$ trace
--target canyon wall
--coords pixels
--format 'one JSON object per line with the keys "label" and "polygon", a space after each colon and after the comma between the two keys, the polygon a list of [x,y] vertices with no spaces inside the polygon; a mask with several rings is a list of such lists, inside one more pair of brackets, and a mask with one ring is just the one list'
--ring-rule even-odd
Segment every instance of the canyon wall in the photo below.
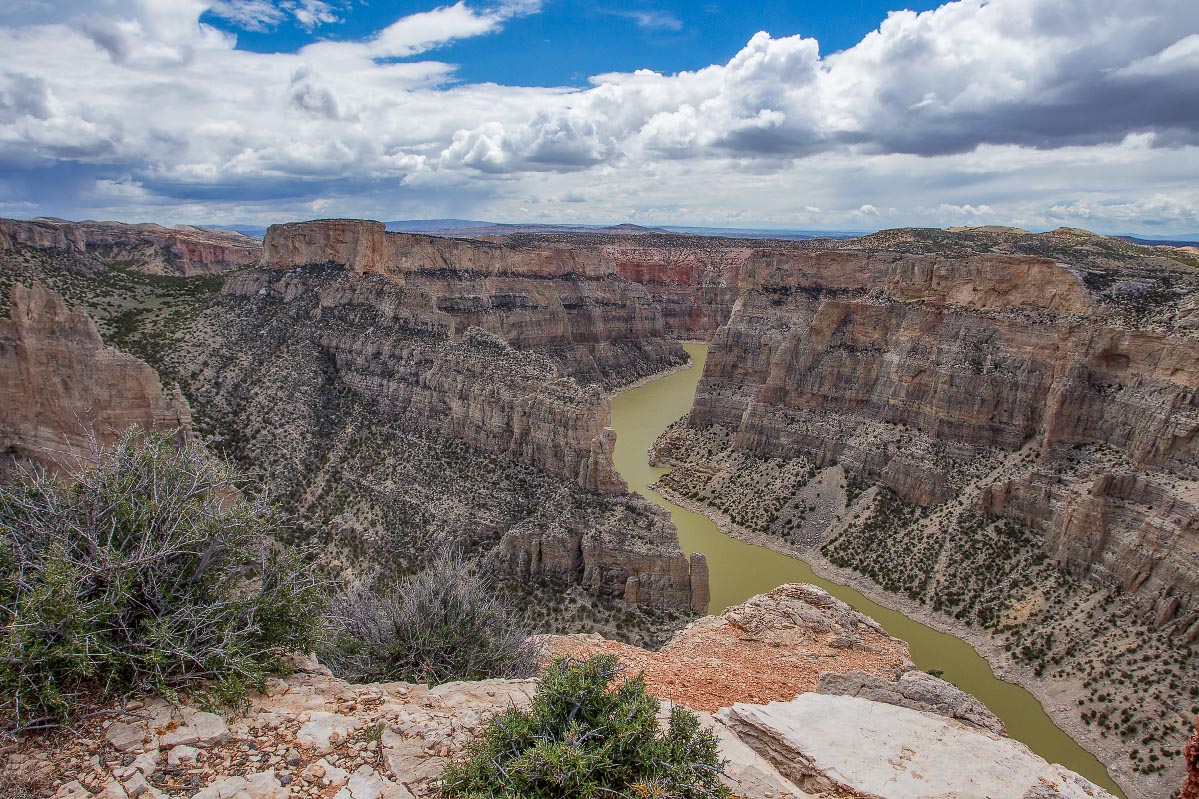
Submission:
{"label": "canyon wall", "polygon": [[1185,262],[1131,257],[1090,234],[1054,251],[1044,236],[1021,239],[1034,254],[990,253],[984,245],[953,254],[852,249],[853,241],[833,253],[759,251],[740,267],[740,297],[727,325],[715,334],[691,415],[657,440],[652,457],[674,470],[661,481],[667,494],[709,508],[754,540],[813,557],[955,623],[972,626],[997,660],[1030,677],[1048,707],[1112,768],[1113,776],[1147,796],[1164,796],[1178,784],[1181,751],[1199,678],[1191,667],[1199,633],[1199,346],[1192,319],[1199,271]]}
{"label": "canyon wall", "polygon": [[339,384],[395,422],[435,430],[474,447],[537,468],[592,493],[619,495],[627,491],[610,458],[616,435],[608,428],[609,402],[599,385],[580,386],[573,378],[563,376],[547,357],[515,349],[501,338],[478,327],[467,328],[457,340],[450,338],[445,327],[421,312],[420,299],[414,309],[404,289],[385,281],[373,281],[335,267],[318,267],[297,273],[259,268],[229,279],[223,295],[228,310],[248,311],[272,322],[283,315],[291,321],[281,341],[259,341],[266,348],[295,346],[298,341],[310,342]]}
{"label": "canyon wall", "polygon": [[[736,448],[767,457],[810,456],[820,465],[839,463],[856,479],[882,483],[910,502],[929,506],[956,497],[974,476],[971,464],[1036,443],[1036,463],[1022,475],[995,480],[980,502],[983,510],[1036,523],[1046,536],[1046,551],[1073,571],[1094,571],[1163,605],[1157,611],[1168,620],[1182,609],[1189,629],[1199,608],[1199,506],[1191,488],[1199,478],[1199,341],[1186,334],[1124,329],[1104,324],[1104,309],[1073,270],[1048,260],[1018,256],[977,256],[955,259],[902,254],[841,252],[824,255],[757,255],[742,266],[742,300],[728,326],[716,335],[691,418],[693,427],[719,426],[735,432]],[[1065,476],[1059,462],[1065,455],[1091,447],[1105,450]]]}
{"label": "canyon wall", "polygon": [[216,446],[266,472],[276,494],[357,571],[392,562],[408,570],[450,548],[484,552],[502,572],[525,582],[571,585],[652,608],[689,612],[707,607],[707,575],[702,556],[686,559],[666,514],[628,491],[611,460],[615,441],[606,389],[685,361],[680,345],[665,336],[661,314],[642,288],[616,275],[611,259],[558,247],[518,248],[386,233],[379,223],[333,221],[271,227],[265,241],[263,266],[231,276],[217,301],[204,310],[167,366],[188,389]]}
{"label": "canyon wall", "polygon": [[177,390],[165,391],[155,370],[137,358],[104,345],[93,321],[81,308],[69,309],[61,297],[36,284],[31,287],[18,284],[11,287],[9,319],[0,319],[0,450],[3,470],[22,463],[69,471],[91,458],[94,445],[108,446],[128,428],[135,425],[146,431],[175,431],[183,441],[191,436],[190,410]]}
{"label": "canyon wall", "polygon": [[749,241],[717,242],[705,238],[661,237],[653,236],[627,239],[600,247],[601,252],[613,259],[620,275],[643,286],[662,310],[667,332],[676,338],[708,340],[727,322],[737,298],[740,266],[755,252]]}
{"label": "canyon wall", "polygon": [[47,218],[39,218],[27,221],[0,219],[0,258],[18,257],[25,252],[52,254],[76,267],[91,271],[101,270],[114,263],[124,265],[136,270],[156,274],[186,276],[224,272],[258,261],[262,244],[257,240],[239,233],[184,225],[168,228],[153,224],[130,224],[92,221],[76,222]]}
{"label": "canyon wall", "polygon": [[354,274],[384,279],[400,289],[401,304],[394,312],[409,324],[457,340],[473,327],[498,335],[517,349],[535,351],[552,357],[562,375],[615,387],[686,362],[684,350],[670,338],[660,309],[642,286],[619,277],[612,259],[600,253],[551,242],[514,246],[387,232],[381,222],[330,220],[271,226],[264,242],[263,267],[277,270],[315,264],[337,264]]}

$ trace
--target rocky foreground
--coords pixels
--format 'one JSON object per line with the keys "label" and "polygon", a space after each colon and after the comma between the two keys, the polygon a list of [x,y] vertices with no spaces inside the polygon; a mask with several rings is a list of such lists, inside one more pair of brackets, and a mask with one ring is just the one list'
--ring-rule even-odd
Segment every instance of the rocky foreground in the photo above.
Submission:
{"label": "rocky foreground", "polygon": [[[1002,725],[973,698],[937,678],[911,670],[904,643],[887,637],[872,621],[813,586],[790,585],[755,598],[711,622],[691,627],[646,667],[651,693],[699,709],[702,721],[717,733],[730,787],[743,799],[970,796],[1105,799],[1110,795],[1072,772],[1049,764],[1003,734]],[[493,680],[428,687],[403,683],[351,685],[335,678],[312,659],[296,659],[296,673],[270,681],[264,693],[252,696],[249,708],[230,718],[158,699],[131,700],[118,714],[85,728],[81,739],[65,733],[27,739],[9,750],[0,775],[38,795],[60,799],[288,799],[406,799],[435,795],[439,772],[485,724],[489,715],[511,705],[524,706],[536,689],[536,680]],[[738,661],[723,665],[734,678],[717,686],[697,663],[706,646],[714,659],[731,655],[721,647],[734,630],[743,642]],[[551,649],[605,646],[603,641],[568,637],[546,641]],[[774,671],[790,661],[806,676],[780,681]],[[678,680],[673,687],[662,679],[670,663]],[[770,649],[778,653],[771,659],[755,659]]]}

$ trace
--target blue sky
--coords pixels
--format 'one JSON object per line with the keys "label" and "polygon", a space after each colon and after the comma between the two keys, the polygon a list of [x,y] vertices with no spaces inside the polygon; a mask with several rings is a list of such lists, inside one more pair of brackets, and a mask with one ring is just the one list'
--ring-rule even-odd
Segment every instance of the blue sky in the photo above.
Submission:
{"label": "blue sky", "polygon": [[[452,42],[437,51],[437,57],[458,65],[457,77],[464,82],[491,82],[519,86],[585,85],[591,75],[649,69],[666,73],[693,70],[731,59],[757,31],[767,31],[776,37],[799,35],[817,38],[825,54],[851,47],[880,25],[890,11],[902,8],[923,11],[937,7],[937,2],[896,3],[877,0],[846,0],[838,3],[805,1],[725,2],[645,2],[577,0],[549,0],[538,13],[514,18],[494,35]],[[234,22],[210,12],[201,19],[238,36],[238,48],[262,53],[293,52],[317,39],[363,39],[401,17],[431,8],[431,3],[379,1],[336,7],[336,20],[310,27],[291,17],[268,29],[246,31]]]}
{"label": "blue sky", "polygon": [[0,216],[103,218],[170,223],[253,224],[331,216],[395,219],[458,217],[507,221],[662,224],[821,230],[1000,224],[1044,230],[1062,225],[1159,237],[1199,233],[1199,4],[1193,0],[966,0],[924,5],[872,2],[649,2],[645,0],[405,0],[6,0],[0,6]]}

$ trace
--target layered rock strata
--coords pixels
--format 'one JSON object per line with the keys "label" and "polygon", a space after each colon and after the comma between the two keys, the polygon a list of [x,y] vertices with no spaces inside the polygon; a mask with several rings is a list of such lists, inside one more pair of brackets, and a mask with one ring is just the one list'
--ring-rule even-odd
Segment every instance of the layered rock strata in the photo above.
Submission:
{"label": "layered rock strata", "polygon": [[709,340],[728,319],[737,298],[740,267],[754,251],[749,242],[711,240],[699,237],[685,239],[651,236],[625,239],[618,243],[601,245],[600,250],[615,261],[617,272],[627,279],[643,285],[656,303],[661,307],[667,332],[678,338]]}
{"label": "layered rock strata", "polygon": [[[755,256],[742,269],[742,300],[731,323],[716,337],[689,423],[695,428],[721,427],[733,432],[733,447],[763,457],[809,456],[820,467],[839,462],[853,479],[881,483],[907,501],[929,506],[959,495],[970,480],[984,477],[996,453],[1016,452],[1035,441],[1034,465],[1015,479],[996,479],[980,501],[984,511],[1032,522],[1046,535],[1046,550],[1070,570],[1095,573],[1162,606],[1155,613],[1187,630],[1199,622],[1199,508],[1188,485],[1199,479],[1199,343],[1187,335],[1154,333],[1102,325],[1102,309],[1073,270],[1043,259],[1010,256],[943,259],[915,256],[841,252],[820,256]],[[1100,446],[1116,454],[1111,465],[1096,458],[1093,471],[1073,469],[1070,480],[1060,481],[1062,452]]]}
{"label": "layered rock strata", "polygon": [[183,225],[167,228],[153,224],[129,224],[114,222],[70,222],[58,219],[39,218],[27,221],[0,219],[0,258],[19,255],[22,250],[50,253],[66,260],[77,268],[101,270],[114,263],[152,274],[187,276],[224,272],[256,262],[260,257],[261,243],[256,239],[235,232]]}
{"label": "layered rock strata", "polygon": [[1199,278],[1189,266],[1094,260],[1099,241],[1078,235],[1087,248],[1053,250],[1055,257],[969,252],[958,256],[845,249],[823,254],[758,252],[741,267],[741,296],[729,322],[715,336],[691,415],[657,441],[657,463],[677,467],[662,482],[667,491],[709,507],[748,537],[798,551],[817,545],[833,566],[854,570],[883,589],[1000,636],[999,653],[1049,694],[1062,722],[1112,765],[1118,779],[1150,796],[1164,795],[1179,778],[1183,709],[1199,675],[1179,664],[1192,659],[1199,636],[1199,352],[1189,314]]}
{"label": "layered rock strata", "polygon": [[0,446],[5,470],[20,462],[69,471],[91,458],[97,448],[111,444],[132,425],[146,431],[173,431],[183,441],[191,436],[190,409],[177,389],[165,390],[156,372],[142,360],[104,345],[94,322],[81,308],[70,309],[60,296],[36,284],[31,287],[17,284],[10,291],[10,318],[0,320]]}
{"label": "layered rock strata", "polygon": [[[501,572],[516,579],[571,586],[653,608],[689,613],[706,608],[707,576],[701,557],[685,558],[666,514],[628,492],[613,464],[608,400],[601,384],[621,382],[686,357],[675,342],[648,334],[661,330],[661,319],[642,290],[611,273],[611,264],[591,264],[547,251],[528,255],[472,243],[386,234],[378,223],[335,222],[273,227],[266,238],[267,267],[245,271],[229,279],[219,300],[205,311],[168,367],[189,387],[216,445],[264,471],[283,501],[300,515],[307,530],[331,544],[341,564],[358,572],[389,563],[412,569],[449,548],[483,552]],[[649,338],[635,341],[643,322]]]}
{"label": "layered rock strata", "polygon": [[387,232],[383,223],[354,220],[323,221],[271,226],[264,242],[263,265],[274,270],[317,264],[337,264],[356,275],[382,277],[401,290],[404,303],[394,312],[428,331],[457,340],[473,327],[498,335],[518,350],[533,350],[554,359],[562,375],[573,377],[584,383],[599,382],[612,388],[685,362],[687,356],[676,342],[668,338],[661,310],[642,286],[619,277],[613,259],[599,252],[551,242],[515,246]]}

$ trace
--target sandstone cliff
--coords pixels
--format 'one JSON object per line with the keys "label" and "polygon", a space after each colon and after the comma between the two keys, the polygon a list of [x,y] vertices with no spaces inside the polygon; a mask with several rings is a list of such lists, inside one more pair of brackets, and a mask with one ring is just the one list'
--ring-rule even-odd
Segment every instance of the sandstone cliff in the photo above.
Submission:
{"label": "sandstone cliff", "polygon": [[644,286],[656,303],[661,306],[667,332],[679,338],[708,340],[728,319],[738,295],[739,268],[754,251],[750,242],[721,240],[717,243],[697,237],[690,240],[668,237],[628,238],[622,242],[602,245],[601,251],[613,259],[619,275]]}
{"label": "sandstone cliff", "polygon": [[[1193,267],[1161,266],[1161,286],[1130,290],[1151,278],[1157,262],[1093,262],[1093,250],[1054,249],[1052,258],[1029,254],[879,252],[851,245],[827,254],[758,252],[740,268],[740,297],[728,324],[716,332],[691,416],[657,442],[656,458],[678,468],[663,480],[667,489],[722,513],[746,531],[785,546],[819,547],[834,565],[855,570],[886,590],[1002,635],[1013,662],[1037,678],[1052,672],[1054,696],[1086,695],[1075,717],[1082,736],[1148,795],[1157,795],[1179,772],[1180,701],[1198,677],[1174,665],[1191,656],[1199,633],[1199,350],[1187,313],[1199,283]],[[1119,688],[1121,673],[1154,686],[1142,697]],[[1149,733],[1162,743],[1148,753],[1134,744]]]}
{"label": "sandstone cliff", "polygon": [[104,345],[93,321],[80,308],[68,309],[61,297],[36,284],[31,287],[13,285],[10,297],[10,317],[0,320],[0,447],[5,469],[19,462],[70,470],[90,458],[95,445],[102,447],[114,442],[127,428],[135,425],[144,430],[175,431],[183,440],[191,436],[190,410],[177,389],[165,391],[155,370],[137,358]]}
{"label": "sandstone cliff", "polygon": [[351,220],[330,220],[271,226],[264,242],[263,266],[281,271],[299,266],[333,264],[346,267],[354,274],[382,279],[399,288],[402,303],[394,312],[431,332],[457,340],[473,327],[498,335],[519,350],[534,350],[555,360],[562,375],[573,377],[584,383],[599,382],[612,388],[685,362],[686,356],[679,344],[668,338],[661,311],[643,287],[617,276],[613,260],[597,252],[549,242],[514,246],[386,232],[383,223]]}
{"label": "sandstone cliff", "polygon": [[628,492],[611,461],[615,437],[608,427],[609,403],[603,387],[657,371],[686,357],[677,343],[663,337],[661,317],[642,289],[614,275],[610,262],[590,264],[572,254],[530,251],[385,233],[378,223],[326,222],[272,227],[266,239],[266,267],[240,272],[199,319],[167,367],[186,385],[216,446],[263,470],[283,502],[296,511],[308,533],[330,543],[329,557],[359,573],[388,563],[411,569],[448,548],[485,552],[502,573],[531,583],[581,587],[594,594],[685,613],[707,607],[707,578],[701,558],[684,558],[666,514]]}
{"label": "sandstone cliff", "polygon": [[[1199,342],[1184,333],[1168,334],[1104,326],[1102,309],[1072,270],[1043,260],[1018,257],[947,259],[840,252],[822,256],[755,256],[742,269],[742,298],[734,319],[716,337],[691,418],[693,428],[719,426],[734,432],[733,447],[767,457],[809,456],[821,467],[840,462],[852,478],[882,483],[907,500],[928,506],[956,496],[983,470],[992,478],[980,502],[983,510],[1032,522],[1046,535],[1046,551],[1074,572],[1094,571],[1153,602],[1161,622],[1175,621],[1191,640],[1199,633],[1199,510],[1190,485],[1199,478]],[[1033,441],[1037,447],[1035,464],[1015,478],[1002,478],[987,467],[996,452],[1015,452]],[[1110,454],[1092,458],[1091,468],[1061,469],[1064,451],[1083,453],[1090,446]]]}
{"label": "sandstone cliff", "polygon": [[112,263],[126,265],[136,270],[155,274],[189,276],[227,271],[258,261],[262,245],[255,239],[238,233],[184,225],[168,228],[152,224],[127,224],[115,222],[71,222],[57,219],[39,218],[27,221],[0,219],[0,259],[16,257],[25,251],[49,253],[70,263],[76,268],[101,270]]}

